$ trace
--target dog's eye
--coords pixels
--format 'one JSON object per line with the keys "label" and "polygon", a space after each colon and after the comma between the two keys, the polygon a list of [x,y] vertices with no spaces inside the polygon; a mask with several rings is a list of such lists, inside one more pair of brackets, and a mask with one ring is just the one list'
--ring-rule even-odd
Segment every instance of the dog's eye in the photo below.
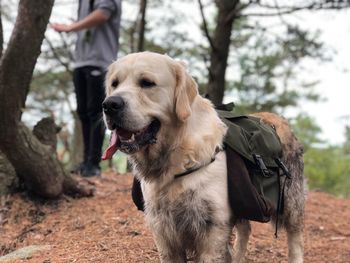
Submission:
{"label": "dog's eye", "polygon": [[141,79],[139,82],[140,87],[145,88],[151,88],[155,86],[156,84],[156,83],[150,80],[146,79]]}
{"label": "dog's eye", "polygon": [[114,80],[113,82],[112,80],[111,86],[115,88],[119,85],[119,81],[118,80]]}

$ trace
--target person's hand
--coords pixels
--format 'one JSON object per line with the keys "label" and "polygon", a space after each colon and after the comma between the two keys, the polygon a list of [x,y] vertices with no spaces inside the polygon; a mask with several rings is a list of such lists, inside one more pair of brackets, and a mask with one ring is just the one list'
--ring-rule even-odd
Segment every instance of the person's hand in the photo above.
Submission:
{"label": "person's hand", "polygon": [[68,24],[52,23],[50,25],[55,31],[60,32],[71,32],[72,30],[72,26]]}

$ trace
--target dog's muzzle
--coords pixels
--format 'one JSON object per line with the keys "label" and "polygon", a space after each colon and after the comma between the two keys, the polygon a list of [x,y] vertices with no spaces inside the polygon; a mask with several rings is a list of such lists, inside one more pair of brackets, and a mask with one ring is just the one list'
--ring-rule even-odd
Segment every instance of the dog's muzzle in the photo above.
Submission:
{"label": "dog's muzzle", "polygon": [[103,111],[108,129],[112,130],[112,134],[109,146],[102,157],[103,160],[110,159],[117,150],[120,150],[128,154],[132,154],[142,149],[144,146],[156,143],[156,135],[159,130],[161,125],[159,120],[155,118],[148,124],[144,127],[138,130],[130,130],[130,128],[126,128],[123,123],[124,119],[123,119],[125,111],[125,103],[124,99],[120,96],[110,96],[105,99],[102,105]]}
{"label": "dog's muzzle", "polygon": [[102,104],[102,107],[105,114],[109,115],[114,114],[119,111],[124,109],[125,104],[124,99],[120,96],[109,96],[111,97],[107,97]]}
{"label": "dog's muzzle", "polygon": [[102,104],[103,113],[104,113],[106,118],[107,126],[110,130],[112,130],[116,128],[116,122],[120,122],[121,116],[123,111],[125,107],[125,103],[124,99],[120,96],[111,96],[106,98]]}

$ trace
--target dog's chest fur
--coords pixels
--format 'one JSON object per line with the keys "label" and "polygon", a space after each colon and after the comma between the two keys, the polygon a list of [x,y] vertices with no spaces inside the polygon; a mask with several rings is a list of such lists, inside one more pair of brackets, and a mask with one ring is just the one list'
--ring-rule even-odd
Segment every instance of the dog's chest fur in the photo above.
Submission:
{"label": "dog's chest fur", "polygon": [[172,236],[176,235],[177,239],[189,241],[187,246],[194,242],[197,240],[201,240],[203,235],[204,235],[209,231],[215,220],[214,213],[214,204],[212,201],[208,200],[193,190],[186,190],[175,199],[177,200],[171,200],[165,196],[156,203],[151,203],[147,204],[146,217],[151,225],[152,228],[156,228],[156,232],[163,232],[165,236]]}
{"label": "dog's chest fur", "polygon": [[173,179],[169,182],[159,183],[142,182],[142,189],[145,199],[146,215],[146,219],[152,231],[161,236],[165,242],[173,245],[195,250],[193,246],[205,237],[211,230],[213,226],[223,226],[229,224],[230,220],[229,210],[227,201],[225,163],[225,156],[223,153],[216,161],[208,166],[203,168],[198,171],[177,179]]}

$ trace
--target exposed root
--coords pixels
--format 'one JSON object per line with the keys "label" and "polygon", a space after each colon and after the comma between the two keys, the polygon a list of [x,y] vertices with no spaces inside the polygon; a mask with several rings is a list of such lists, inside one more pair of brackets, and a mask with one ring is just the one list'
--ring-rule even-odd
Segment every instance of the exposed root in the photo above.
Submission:
{"label": "exposed root", "polygon": [[84,184],[82,180],[76,180],[72,177],[70,176],[66,176],[64,181],[63,184],[63,193],[74,197],[90,197],[94,195],[95,191],[95,187],[94,187],[90,185]]}

